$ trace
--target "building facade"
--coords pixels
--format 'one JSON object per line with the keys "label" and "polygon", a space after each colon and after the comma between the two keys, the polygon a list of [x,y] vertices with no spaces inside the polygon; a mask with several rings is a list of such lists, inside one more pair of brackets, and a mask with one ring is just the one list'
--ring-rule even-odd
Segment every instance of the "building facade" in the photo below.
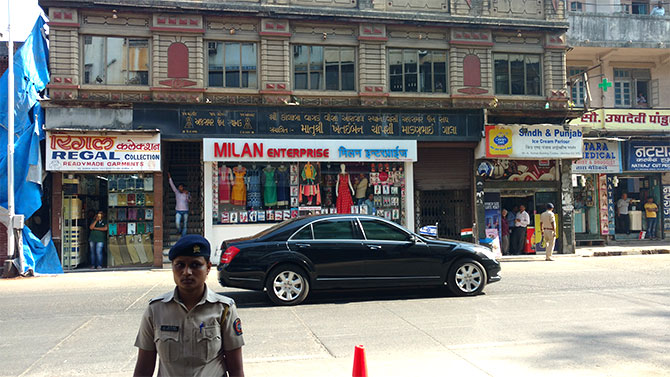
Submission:
{"label": "building facade", "polygon": [[[296,0],[219,2],[155,1],[151,2],[116,1],[40,1],[50,16],[51,78],[47,108],[47,169],[52,172],[51,222],[55,241],[72,267],[85,265],[84,241],[89,211],[105,210],[109,225],[108,258],[109,266],[162,265],[162,250],[176,240],[174,196],[167,175],[190,191],[189,232],[204,234],[217,248],[223,239],[254,234],[283,219],[310,213],[374,213],[413,229],[436,222],[441,236],[457,238],[461,230],[478,223],[484,235],[483,201],[478,201],[476,147],[485,140],[485,124],[506,124],[518,131],[528,124],[547,123],[560,126],[568,113],[565,58],[567,25],[562,1],[475,2],[470,0],[377,2],[366,0],[318,2]],[[563,202],[561,175],[556,172],[549,188],[559,206]],[[548,155],[553,160],[554,172],[562,166],[561,156]]]}
{"label": "building facade", "polygon": [[[578,243],[636,240],[654,235],[659,238],[667,237],[670,230],[670,199],[667,186],[670,181],[670,128],[668,120],[670,101],[670,57],[667,46],[670,41],[670,20],[664,11],[650,14],[658,2],[619,4],[597,1],[591,4],[571,2],[568,17],[571,25],[568,35],[568,42],[572,48],[567,54],[568,79],[571,84],[571,100],[576,108],[584,109],[582,115],[570,123],[585,130],[584,157],[573,165],[573,182],[575,201],[575,229]],[[658,208],[655,221],[649,222],[644,206],[650,197]],[[629,198],[629,203],[620,202],[624,193]]]}

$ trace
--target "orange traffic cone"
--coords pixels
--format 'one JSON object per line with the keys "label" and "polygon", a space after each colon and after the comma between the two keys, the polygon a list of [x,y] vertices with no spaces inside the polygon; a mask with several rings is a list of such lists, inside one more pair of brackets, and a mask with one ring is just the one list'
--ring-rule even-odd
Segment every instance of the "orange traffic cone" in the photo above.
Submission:
{"label": "orange traffic cone", "polygon": [[366,361],[365,356],[365,350],[363,345],[355,346],[354,359],[352,377],[368,377]]}

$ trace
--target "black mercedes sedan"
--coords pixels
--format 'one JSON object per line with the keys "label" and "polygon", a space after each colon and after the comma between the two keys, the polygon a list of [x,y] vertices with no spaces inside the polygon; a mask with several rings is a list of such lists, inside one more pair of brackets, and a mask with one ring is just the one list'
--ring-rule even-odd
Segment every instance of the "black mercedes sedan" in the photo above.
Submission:
{"label": "black mercedes sedan", "polygon": [[500,265],[489,248],[469,243],[449,240],[435,240],[420,236],[392,222],[373,216],[351,214],[347,215],[322,215],[293,218],[278,224],[252,237],[224,241],[218,276],[222,286],[259,290],[265,289],[270,299],[277,305],[296,305],[303,301],[311,290],[396,287],[447,286],[455,295],[466,296],[479,294],[488,283],[499,281]]}

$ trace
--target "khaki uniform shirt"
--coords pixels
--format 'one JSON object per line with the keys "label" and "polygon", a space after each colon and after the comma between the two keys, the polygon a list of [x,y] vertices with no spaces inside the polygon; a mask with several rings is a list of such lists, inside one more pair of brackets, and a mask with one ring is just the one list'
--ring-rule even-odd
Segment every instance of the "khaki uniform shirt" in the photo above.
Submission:
{"label": "khaki uniform shirt", "polygon": [[556,231],[555,222],[555,217],[554,213],[549,211],[546,211],[542,213],[540,218],[542,230],[541,228],[542,233],[546,230],[551,230],[555,232]]}
{"label": "khaki uniform shirt", "polygon": [[241,348],[244,344],[241,325],[234,301],[230,298],[220,295],[205,287],[205,295],[189,312],[178,297],[177,288],[173,291],[152,299],[142,318],[140,328],[134,346],[147,351],[156,351],[159,357],[159,376],[223,376],[226,370],[223,360],[223,352]]}

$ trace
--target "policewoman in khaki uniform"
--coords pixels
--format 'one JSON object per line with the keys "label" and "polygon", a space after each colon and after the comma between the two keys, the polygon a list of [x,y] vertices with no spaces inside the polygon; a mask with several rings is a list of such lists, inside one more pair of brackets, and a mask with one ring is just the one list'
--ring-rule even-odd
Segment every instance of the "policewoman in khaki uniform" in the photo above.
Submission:
{"label": "policewoman in khaki uniform", "polygon": [[176,287],[173,291],[152,299],[143,316],[135,344],[139,351],[134,376],[152,376],[155,368],[157,354],[159,359],[159,376],[225,376],[227,372],[230,377],[243,377],[242,347],[244,343],[241,325],[234,301],[227,297],[215,293],[206,286],[205,282],[212,265],[210,261],[210,244],[204,237],[197,235],[188,235],[179,239],[169,252]]}

